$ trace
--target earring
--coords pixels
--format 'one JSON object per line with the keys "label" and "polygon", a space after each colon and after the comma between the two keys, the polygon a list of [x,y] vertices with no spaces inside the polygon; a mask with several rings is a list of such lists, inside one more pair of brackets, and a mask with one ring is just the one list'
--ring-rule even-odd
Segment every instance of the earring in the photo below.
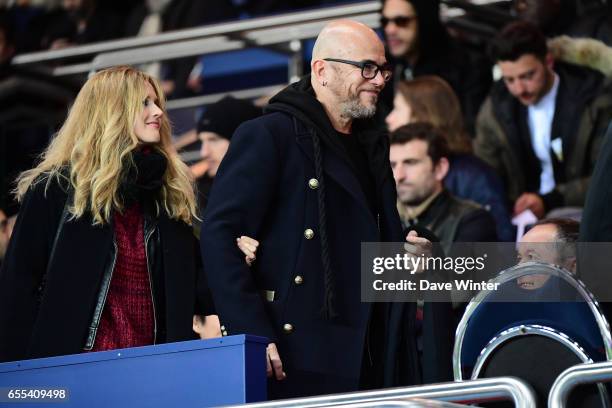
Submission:
{"label": "earring", "polygon": [[322,84],[323,88],[324,87],[327,85],[327,81],[323,81]]}

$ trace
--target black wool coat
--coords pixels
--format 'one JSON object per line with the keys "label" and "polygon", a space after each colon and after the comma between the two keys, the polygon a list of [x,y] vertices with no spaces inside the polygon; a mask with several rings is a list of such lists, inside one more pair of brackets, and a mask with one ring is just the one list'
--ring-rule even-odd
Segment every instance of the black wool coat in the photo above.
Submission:
{"label": "black wool coat", "polygon": [[[391,311],[386,304],[372,317],[376,330],[375,344],[365,344],[372,313],[372,304],[361,302],[360,259],[361,243],[382,241],[401,242],[404,238],[396,206],[396,191],[388,157],[388,140],[383,133],[370,129],[357,129],[376,187],[377,209],[373,212],[352,167],[348,155],[336,137],[322,106],[317,102],[307,77],[272,99],[269,114],[241,125],[233,136],[229,149],[216,176],[204,218],[200,241],[206,274],[220,319],[228,335],[246,333],[266,337],[277,344],[287,379],[280,382],[272,381],[269,396],[273,398],[322,394],[355,390],[359,388],[363,353],[374,358],[379,365],[368,369],[369,386],[393,385],[395,365],[400,359],[398,348],[403,350],[402,358],[411,366],[405,382],[418,383],[417,354],[413,333],[416,310],[415,304],[407,303]],[[317,178],[313,142],[315,134],[320,138],[327,221],[328,246],[335,285],[335,303],[339,317],[329,320],[322,316],[325,289],[318,199],[319,188],[313,188],[311,180]],[[234,245],[235,238],[245,233],[260,240],[256,263],[250,268],[244,264],[244,257]],[[401,337],[390,324],[389,315],[406,335]]]}
{"label": "black wool coat", "polygon": [[[68,194],[66,188],[53,179],[46,189],[46,179],[44,178],[31,186],[24,199],[0,274],[0,362],[77,353],[82,351],[95,308],[103,274],[109,266],[114,233],[111,225],[92,227],[91,216],[86,216],[65,222],[58,236],[51,264],[51,251]],[[157,244],[152,269],[154,298],[158,306],[158,340],[167,342],[193,339],[192,318],[194,313],[209,314],[214,309],[206,290],[207,286],[201,271],[197,242],[190,227],[184,223],[172,220],[162,214],[157,217],[157,227],[153,237]]]}

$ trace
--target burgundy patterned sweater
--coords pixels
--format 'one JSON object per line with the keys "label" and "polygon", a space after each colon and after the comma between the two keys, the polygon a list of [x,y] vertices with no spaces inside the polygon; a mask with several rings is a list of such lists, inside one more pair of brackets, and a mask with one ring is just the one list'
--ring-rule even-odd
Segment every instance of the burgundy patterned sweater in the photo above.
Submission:
{"label": "burgundy patterned sweater", "polygon": [[154,318],[153,312],[152,295],[147,267],[144,238],[144,219],[139,205],[135,204],[122,213],[114,212],[114,226],[115,238],[118,252],[109,290],[104,307],[93,350],[98,351],[129,347],[133,347],[153,344]]}

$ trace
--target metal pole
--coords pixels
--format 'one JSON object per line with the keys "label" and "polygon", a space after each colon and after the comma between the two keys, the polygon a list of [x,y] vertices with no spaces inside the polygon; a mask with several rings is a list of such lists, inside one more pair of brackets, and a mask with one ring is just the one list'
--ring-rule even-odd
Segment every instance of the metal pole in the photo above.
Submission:
{"label": "metal pole", "polygon": [[335,406],[350,403],[357,403],[373,401],[382,401],[408,397],[430,399],[450,402],[465,403],[478,403],[508,399],[513,401],[516,407],[525,408],[536,408],[536,397],[530,386],[520,379],[511,377],[494,378],[435,384],[430,385],[361,392],[292,399],[250,404],[244,406],[251,408],[262,408],[295,407],[307,408]]}
{"label": "metal pole", "polygon": [[555,381],[549,393],[548,408],[560,408],[565,407],[569,396],[572,391],[577,385],[601,382],[607,382],[612,380],[612,362],[605,362],[601,363],[581,364],[566,369]]}
{"label": "metal pole", "polygon": [[303,60],[302,49],[303,49],[301,41],[297,40],[294,40],[289,43],[289,49],[291,50],[292,54],[289,61],[288,70],[289,83],[293,83],[298,81],[303,74]]}

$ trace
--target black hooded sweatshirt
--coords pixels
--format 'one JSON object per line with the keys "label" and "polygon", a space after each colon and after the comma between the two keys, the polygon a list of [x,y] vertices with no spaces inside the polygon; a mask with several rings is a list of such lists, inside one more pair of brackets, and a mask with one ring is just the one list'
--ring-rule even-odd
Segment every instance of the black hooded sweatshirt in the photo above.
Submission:
{"label": "black hooded sweatshirt", "polygon": [[353,122],[351,135],[343,134],[335,130],[324,108],[317,99],[311,84],[311,78],[308,74],[298,82],[290,85],[271,99],[266,111],[271,112],[277,111],[287,113],[295,117],[307,127],[315,130],[323,145],[345,160],[352,170],[359,182],[374,216],[378,213],[380,196],[380,190],[382,183],[390,174],[385,170],[389,170],[388,142],[377,118],[369,120],[357,120]]}

